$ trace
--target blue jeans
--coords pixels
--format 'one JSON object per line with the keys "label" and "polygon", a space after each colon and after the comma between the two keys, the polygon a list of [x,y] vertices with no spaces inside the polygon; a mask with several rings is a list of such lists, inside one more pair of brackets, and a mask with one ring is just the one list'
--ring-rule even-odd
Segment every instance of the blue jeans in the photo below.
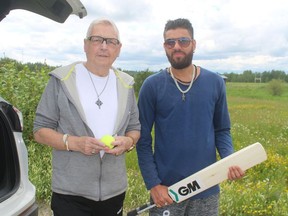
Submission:
{"label": "blue jeans", "polygon": [[219,202],[219,194],[215,195],[213,195],[206,198],[193,200],[188,199],[180,203],[174,203],[170,205],[160,208],[154,207],[154,208],[150,210],[150,216],[218,216]]}

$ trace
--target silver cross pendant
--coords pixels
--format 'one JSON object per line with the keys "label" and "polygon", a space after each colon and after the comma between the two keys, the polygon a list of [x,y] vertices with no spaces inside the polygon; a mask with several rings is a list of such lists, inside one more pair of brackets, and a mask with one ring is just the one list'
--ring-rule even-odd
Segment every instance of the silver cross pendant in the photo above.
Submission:
{"label": "silver cross pendant", "polygon": [[185,95],[186,94],[182,93],[182,101],[185,101]]}
{"label": "silver cross pendant", "polygon": [[98,99],[95,104],[100,108],[98,109],[101,109],[101,105],[104,103],[98,98]]}

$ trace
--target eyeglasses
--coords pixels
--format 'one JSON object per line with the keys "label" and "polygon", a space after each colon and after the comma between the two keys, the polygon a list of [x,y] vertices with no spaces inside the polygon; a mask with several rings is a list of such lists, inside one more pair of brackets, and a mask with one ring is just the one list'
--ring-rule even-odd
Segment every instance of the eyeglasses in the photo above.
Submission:
{"label": "eyeglasses", "polygon": [[104,40],[108,46],[115,46],[121,43],[120,42],[118,39],[114,38],[106,38],[99,36],[89,36],[91,37],[86,38],[94,44],[97,45],[103,44]]}
{"label": "eyeglasses", "polygon": [[170,39],[166,39],[164,43],[164,46],[169,49],[171,49],[175,47],[176,43],[177,41],[179,45],[182,48],[186,48],[191,44],[189,43],[193,40],[192,39],[184,37],[180,37],[182,38]]}

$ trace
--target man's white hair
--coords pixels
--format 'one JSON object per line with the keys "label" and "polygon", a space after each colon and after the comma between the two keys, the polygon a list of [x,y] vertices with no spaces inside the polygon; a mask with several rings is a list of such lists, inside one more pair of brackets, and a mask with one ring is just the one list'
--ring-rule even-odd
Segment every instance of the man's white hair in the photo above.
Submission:
{"label": "man's white hair", "polygon": [[109,25],[112,26],[117,34],[117,38],[120,42],[120,38],[119,31],[116,25],[112,20],[106,19],[97,19],[93,21],[92,21],[87,31],[86,38],[90,37],[94,27],[95,26],[99,24]]}

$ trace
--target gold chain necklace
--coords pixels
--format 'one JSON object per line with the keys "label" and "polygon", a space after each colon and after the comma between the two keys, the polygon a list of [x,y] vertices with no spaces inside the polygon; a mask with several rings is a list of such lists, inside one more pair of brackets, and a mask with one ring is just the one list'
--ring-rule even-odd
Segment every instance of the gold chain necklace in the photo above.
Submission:
{"label": "gold chain necklace", "polygon": [[195,76],[195,66],[196,68],[195,64],[192,70],[192,79],[187,89],[186,90],[182,90],[179,85],[176,79],[173,74],[173,73],[170,66],[169,71],[174,81],[176,86],[178,89],[182,94],[182,101],[185,101],[185,97],[187,97],[185,95],[191,88],[192,87]]}
{"label": "gold chain necklace", "polygon": [[104,91],[107,85],[109,78],[110,73],[108,73],[108,75],[105,85],[99,95],[98,93],[92,78],[90,72],[87,70],[88,73],[91,81],[93,85],[95,91],[97,95],[97,101],[95,103],[99,108],[100,110],[101,108],[101,106],[103,103],[99,98]]}

